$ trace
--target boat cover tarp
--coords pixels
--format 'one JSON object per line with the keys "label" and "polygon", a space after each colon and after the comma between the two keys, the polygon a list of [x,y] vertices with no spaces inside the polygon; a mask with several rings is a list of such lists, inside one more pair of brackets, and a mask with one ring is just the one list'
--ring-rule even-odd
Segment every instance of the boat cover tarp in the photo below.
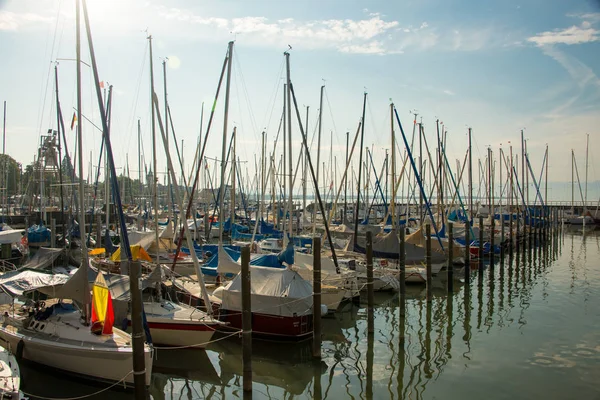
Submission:
{"label": "boat cover tarp", "polygon": [[24,230],[20,229],[10,229],[10,227],[5,226],[0,232],[0,244],[11,244],[16,242],[20,242]]}
{"label": "boat cover tarp", "polygon": [[36,269],[43,269],[51,265],[63,252],[63,248],[54,248],[40,247],[35,253],[21,268]]}
{"label": "boat cover tarp", "polygon": [[8,272],[0,276],[0,289],[12,297],[17,297],[22,296],[24,292],[35,290],[39,288],[46,287],[50,289],[58,287],[66,283],[71,277],[71,276],[64,274],[54,274],[28,269],[21,269]]}
{"label": "boat cover tarp", "polygon": [[27,230],[28,242],[32,243],[49,242],[51,239],[51,235],[50,231],[46,226],[42,225],[35,225],[35,224],[30,227]]}
{"label": "boat cover tarp", "polygon": [[[61,285],[63,286],[58,285],[54,286],[48,286],[36,288],[38,291],[54,298],[71,299],[80,303],[87,302],[91,304],[91,295],[89,290],[86,294],[84,290],[83,290],[85,282],[94,282],[97,275],[97,271],[90,267],[84,269],[79,267],[76,272],[70,276],[68,280]],[[87,285],[90,291],[91,289],[91,285]]]}
{"label": "boat cover tarp", "polygon": [[[128,230],[128,236],[130,245],[138,245],[147,250],[152,244],[155,240],[155,235],[154,231],[149,230],[145,231],[132,230]],[[161,235],[170,228],[160,231]]]}
{"label": "boat cover tarp", "polygon": [[[399,260],[400,244],[399,239],[395,230],[393,230],[389,233],[378,236],[373,239],[373,257]],[[411,243],[405,242],[405,260],[407,264],[419,264],[425,261],[426,252],[424,248]],[[366,239],[359,238],[359,243],[354,243],[354,251],[365,254],[366,252]],[[444,254],[432,253],[431,263],[441,263],[445,261]],[[352,245],[353,240],[349,241]]]}
{"label": "boat cover tarp", "polygon": [[[233,250],[227,249],[219,245],[217,254],[210,260],[213,261],[215,256],[217,256],[217,264],[216,266],[218,273],[225,274],[229,273],[234,274],[239,273],[241,267],[239,261],[241,253]],[[214,267],[213,264],[209,266]]]}
{"label": "boat cover tarp", "polygon": [[[251,282],[251,296],[252,312],[264,314],[281,316],[308,315],[312,314],[312,287],[310,283],[302,278],[298,273],[288,268],[273,268],[254,266],[250,266]],[[227,310],[242,311],[241,292],[242,276],[239,274],[227,285],[214,291],[214,296],[222,300],[222,308]]]}
{"label": "boat cover tarp", "polygon": [[[139,245],[132,245],[130,247],[134,261],[139,259],[151,262],[152,260],[151,258],[144,248]],[[111,259],[113,261],[121,261],[121,246],[112,254]]]}

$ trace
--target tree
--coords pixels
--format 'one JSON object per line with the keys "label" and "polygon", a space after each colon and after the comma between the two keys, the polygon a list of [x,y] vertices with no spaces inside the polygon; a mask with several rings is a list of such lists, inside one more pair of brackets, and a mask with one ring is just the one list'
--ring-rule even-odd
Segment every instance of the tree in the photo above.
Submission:
{"label": "tree", "polygon": [[10,156],[6,154],[0,154],[0,186],[4,192],[5,188],[7,196],[18,194],[21,181],[21,164],[19,163]]}

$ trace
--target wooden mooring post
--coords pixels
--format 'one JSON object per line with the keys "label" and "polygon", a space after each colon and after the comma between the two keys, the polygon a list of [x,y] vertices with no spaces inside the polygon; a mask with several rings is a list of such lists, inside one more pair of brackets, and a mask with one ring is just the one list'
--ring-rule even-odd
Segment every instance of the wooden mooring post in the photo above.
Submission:
{"label": "wooden mooring post", "polygon": [[242,306],[242,342],[243,350],[242,354],[243,368],[243,392],[252,392],[252,326],[251,303],[251,285],[250,262],[250,249],[247,245],[241,248],[241,252]]}
{"label": "wooden mooring post", "polygon": [[454,246],[453,231],[453,225],[449,220],[447,224],[448,232],[448,250],[447,273],[447,288],[449,294],[453,292],[453,260],[454,256],[453,253]]}
{"label": "wooden mooring post", "polygon": [[312,353],[315,360],[321,360],[321,238],[316,235],[313,239],[313,249],[312,247],[313,255],[313,348]]}
{"label": "wooden mooring post", "polygon": [[426,239],[426,281],[427,279],[426,286],[426,290],[427,302],[432,302],[432,275],[431,252],[431,227],[430,223],[426,223],[425,227]]}
{"label": "wooden mooring post", "polygon": [[483,263],[484,249],[483,247],[484,235],[483,216],[479,216],[479,236],[478,257],[479,257],[478,264],[478,268],[480,273],[483,272]]}
{"label": "wooden mooring post", "polygon": [[368,333],[374,333],[374,308],[373,275],[373,261],[372,238],[372,234],[369,230],[366,234],[366,250],[367,272],[367,311]]}
{"label": "wooden mooring post", "polygon": [[402,303],[405,299],[406,287],[406,263],[405,240],[405,228],[401,226],[400,231],[399,266],[400,274],[399,272],[400,282],[400,293]]}
{"label": "wooden mooring post", "polygon": [[464,279],[465,285],[470,285],[470,222],[468,218],[465,224],[465,260]]}

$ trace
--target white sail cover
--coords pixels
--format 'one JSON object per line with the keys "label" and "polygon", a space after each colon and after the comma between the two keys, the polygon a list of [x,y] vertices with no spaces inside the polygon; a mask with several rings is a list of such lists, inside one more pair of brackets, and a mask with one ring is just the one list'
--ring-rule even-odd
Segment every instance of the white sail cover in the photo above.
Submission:
{"label": "white sail cover", "polygon": [[[251,280],[251,304],[253,313],[265,314],[290,317],[295,315],[299,316],[312,314],[312,286],[296,272],[287,268],[277,268],[250,266]],[[242,311],[241,287],[242,281],[240,273],[227,286],[215,290],[214,295],[222,300],[222,309]]]}
{"label": "white sail cover", "polygon": [[241,266],[239,262],[234,261],[230,255],[227,252],[222,245],[219,245],[218,252],[218,264],[217,269],[218,273],[223,274],[237,274],[241,271]]}
{"label": "white sail cover", "polygon": [[30,270],[31,269],[22,269],[20,270],[8,272],[0,276],[0,289],[5,293],[13,297],[20,297],[24,292],[38,289],[39,288],[46,287],[51,292],[52,288],[56,288],[61,286],[69,280],[71,276],[64,274],[54,274]]}
{"label": "white sail cover", "polygon": [[0,244],[10,244],[21,241],[22,236],[24,230],[20,229],[9,229],[11,228],[7,229],[0,230]]}

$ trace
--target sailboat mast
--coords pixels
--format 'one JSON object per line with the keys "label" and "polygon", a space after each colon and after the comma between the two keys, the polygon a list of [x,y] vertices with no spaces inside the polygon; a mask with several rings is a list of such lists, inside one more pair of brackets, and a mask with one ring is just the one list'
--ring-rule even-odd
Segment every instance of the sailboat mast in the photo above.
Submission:
{"label": "sailboat mast", "polygon": [[354,218],[354,246],[356,246],[358,241],[358,224],[360,204],[360,197],[362,164],[362,160],[364,141],[364,132],[365,118],[366,106],[367,94],[365,91],[363,101],[363,105],[361,121],[361,135],[359,151],[358,177],[357,182],[357,191],[356,204]]}
{"label": "sailboat mast", "polygon": [[231,215],[230,217],[231,227],[231,231],[233,231],[233,225],[235,221],[236,194],[236,169],[237,171],[236,165],[237,161],[236,160],[236,133],[237,127],[234,127],[232,141],[233,141],[232,148],[233,146],[232,153],[232,161],[231,174],[232,178],[230,198]]}
{"label": "sailboat mast", "polygon": [[589,138],[589,134],[586,134],[586,160],[585,181],[584,202],[584,214],[587,209],[587,203],[588,183],[588,168]]}
{"label": "sailboat mast", "polygon": [[[6,131],[6,107],[7,103],[4,100],[3,107],[3,141],[2,154],[5,155]],[[7,179],[5,179],[4,185],[6,189],[6,198],[3,203],[8,207],[8,190]],[[8,174],[7,172],[8,170],[6,160],[4,162],[4,168],[5,172],[4,176],[7,178]],[[56,82],[57,101],[58,101],[58,85]],[[59,115],[58,102],[57,103],[57,115]],[[57,78],[56,66],[55,65],[55,74]],[[59,130],[61,126],[57,125],[57,130]],[[61,185],[61,192],[62,190],[62,183]],[[61,195],[61,202],[62,200],[62,193]],[[60,134],[59,136],[59,142],[60,140]],[[56,77],[56,81],[58,83],[57,79]],[[57,123],[58,125],[58,120]],[[59,148],[60,150],[60,145]],[[62,203],[61,206],[62,208]]]}
{"label": "sailboat mast", "polygon": [[391,153],[391,195],[390,199],[391,207],[391,212],[392,230],[396,229],[396,222],[395,199],[395,194],[396,178],[395,173],[396,169],[395,150],[395,143],[394,120],[394,105],[392,102],[390,105],[390,113]]}
{"label": "sailboat mast", "polygon": [[[523,130],[521,130],[521,185],[525,185],[525,149],[524,134]],[[523,219],[525,216],[525,210],[523,210]],[[525,190],[522,190],[523,195],[524,194]]]}
{"label": "sailboat mast", "polygon": [[[549,157],[548,146],[546,143],[546,155],[545,174],[545,193],[544,198],[546,202],[547,205],[548,201],[548,171]],[[548,215],[545,216],[548,217]]]}
{"label": "sailboat mast", "polygon": [[472,130],[469,126],[468,131],[468,156],[469,154],[468,161],[469,165],[468,166],[468,181],[469,203],[469,219],[473,219],[473,199],[472,176],[472,137],[471,139],[472,134]]}
{"label": "sailboat mast", "polygon": [[[165,133],[167,139],[166,146],[167,146],[166,151],[167,153],[169,150],[169,125],[168,121],[169,117],[168,109],[167,88],[166,60],[165,58],[162,63],[163,71],[164,105],[164,109],[165,121],[164,125]],[[167,172],[167,210],[168,218],[175,216],[172,208],[171,189],[171,176]],[[184,221],[187,216],[183,215]],[[180,212],[184,212],[181,209]]]}
{"label": "sailboat mast", "polygon": [[225,221],[223,220],[224,212],[224,191],[225,187],[224,183],[225,175],[225,170],[226,164],[225,164],[227,141],[227,130],[229,107],[230,86],[231,78],[231,72],[233,53],[233,46],[234,42],[230,41],[228,45],[228,59],[226,83],[225,101],[224,112],[222,152],[221,159],[221,171],[219,197],[219,244],[222,244],[223,240],[223,225]]}
{"label": "sailboat mast", "polygon": [[152,37],[150,34],[147,38],[149,42],[150,84],[151,94],[150,92],[151,112],[151,124],[152,142],[153,164],[153,169],[154,173],[153,178],[153,207],[154,211],[153,215],[155,228],[156,258],[158,264],[160,241],[159,243],[158,220],[158,175],[157,160],[156,137],[155,109],[152,99],[155,92],[154,86],[153,71]]}
{"label": "sailboat mast", "polygon": [[[303,158],[304,158],[302,175],[303,177],[303,191],[302,210],[303,208],[302,214],[302,218],[303,226],[306,219],[306,206],[307,184],[307,163],[308,157],[306,156],[306,152],[303,152]],[[306,106],[306,114],[305,127],[305,131],[308,132],[309,116],[309,106]]]}
{"label": "sailboat mast", "polygon": [[[343,223],[346,224],[347,222],[347,185],[348,181],[347,172],[344,177],[344,206],[343,219]],[[345,164],[347,167],[348,163],[348,158],[349,136],[349,131],[347,131],[346,134],[346,151]]]}
{"label": "sailboat mast", "polygon": [[286,62],[286,70],[287,92],[286,94],[287,102],[288,144],[288,191],[289,195],[288,202],[289,221],[288,228],[288,233],[291,239],[292,234],[293,206],[293,171],[292,148],[292,138],[291,105],[290,71],[289,52],[285,52]]}
{"label": "sailboat mast", "polygon": [[[323,84],[320,89],[319,113],[318,120],[317,148],[316,173],[317,186],[319,184],[320,164],[320,153],[321,143],[322,121],[323,95],[325,86]],[[312,226],[313,224],[313,236],[316,231],[316,203],[317,202],[313,201]]]}
{"label": "sailboat mast", "polygon": [[138,129],[138,177],[139,183],[138,181],[138,186],[139,194],[138,192],[139,200],[139,214],[141,215],[142,211],[141,202],[141,197],[143,193],[142,172],[142,167],[141,138],[141,131],[140,120],[138,117],[137,131]]}
{"label": "sailboat mast", "polygon": [[[82,259],[80,267],[87,271],[88,265],[88,256],[85,227],[84,193],[83,166],[82,124],[82,116],[81,73],[81,52],[80,29],[80,2],[76,0],[76,61],[77,103],[77,136],[79,159],[78,158],[79,186],[79,225],[81,242],[80,246]],[[91,303],[89,284],[88,280],[84,279],[82,291],[83,289],[84,296],[83,313],[85,324],[89,324],[90,316],[89,307]],[[87,272],[82,275],[88,276]]]}
{"label": "sailboat mast", "polygon": [[[56,99],[57,125],[58,147],[59,160],[58,164],[59,168],[60,202],[61,213],[64,212],[64,208],[63,177],[61,165],[62,161],[61,131],[61,111],[59,99],[58,78],[57,65],[55,65],[55,87]],[[6,100],[4,103],[4,114],[3,137],[3,154],[5,154],[5,137],[6,115]],[[61,218],[61,221],[63,237],[66,237],[65,218]],[[7,189],[6,202],[8,209],[10,212],[10,207],[8,207],[8,185],[6,179],[5,186]],[[66,247],[66,241],[63,240],[63,247]],[[9,211],[8,215],[10,215]]]}
{"label": "sailboat mast", "polygon": [[571,178],[572,186],[571,207],[572,213],[574,214],[574,172],[575,167],[574,166],[574,151],[572,148],[572,180]]}
{"label": "sailboat mast", "polygon": [[[262,220],[264,212],[265,202],[265,187],[266,183],[265,174],[266,167],[265,169],[266,145],[265,136],[266,132],[264,130],[262,133],[262,138],[261,153],[262,151],[261,160],[261,202],[259,207],[261,220]],[[258,218],[259,217],[255,217],[257,225],[259,223]]]}

